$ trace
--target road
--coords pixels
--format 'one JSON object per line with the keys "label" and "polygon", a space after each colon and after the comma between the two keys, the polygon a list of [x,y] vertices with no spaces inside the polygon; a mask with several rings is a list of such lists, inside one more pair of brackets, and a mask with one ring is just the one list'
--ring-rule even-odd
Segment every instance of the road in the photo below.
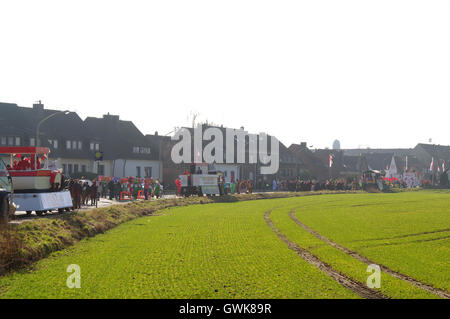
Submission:
{"label": "road", "polygon": [[[54,218],[60,215],[55,209],[54,211],[47,213],[42,216],[37,216],[34,211],[31,215],[27,215],[25,211],[16,211],[15,215],[15,219],[8,222],[11,224],[20,224],[27,221],[39,218]],[[124,201],[110,200],[106,198],[100,198],[97,206],[98,208],[107,207],[113,205],[120,205],[125,204],[130,202],[128,201]],[[96,207],[88,205],[86,206],[82,206],[81,208],[74,211],[75,213],[79,211],[84,211],[96,208]],[[171,198],[175,198],[175,195],[163,195],[163,199]],[[154,200],[156,199],[151,199]]]}

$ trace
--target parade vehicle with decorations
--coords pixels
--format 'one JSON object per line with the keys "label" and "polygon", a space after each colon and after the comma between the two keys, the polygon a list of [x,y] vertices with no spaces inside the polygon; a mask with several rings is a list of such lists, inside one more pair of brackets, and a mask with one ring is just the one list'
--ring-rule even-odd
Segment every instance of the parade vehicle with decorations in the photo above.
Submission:
{"label": "parade vehicle with decorations", "polygon": [[12,179],[10,175],[6,165],[3,160],[0,159],[0,224],[4,224],[9,220],[10,216],[14,214],[15,208],[12,201],[13,195],[13,188]]}
{"label": "parade vehicle with decorations", "polygon": [[200,163],[191,163],[189,171],[187,171],[181,175],[178,176],[181,182],[181,186],[180,195],[184,196],[199,195],[197,196],[210,195],[222,195],[221,188],[221,183],[223,183],[223,179],[220,174],[216,171],[214,164]]}
{"label": "parade vehicle with decorations", "polygon": [[0,147],[0,157],[9,156],[9,164],[7,164],[7,169],[14,188],[14,192],[13,201],[17,211],[25,211],[29,216],[34,210],[38,216],[49,211],[56,210],[61,211],[68,210],[73,206],[72,199],[69,191],[63,189],[63,176],[60,170],[50,168],[48,157],[50,149],[46,147]]}
{"label": "parade vehicle with decorations", "polygon": [[390,190],[388,185],[384,183],[383,176],[384,178],[384,173],[377,170],[368,170],[363,172],[360,178],[360,182],[362,185],[362,189],[369,192],[374,191],[386,191]]}

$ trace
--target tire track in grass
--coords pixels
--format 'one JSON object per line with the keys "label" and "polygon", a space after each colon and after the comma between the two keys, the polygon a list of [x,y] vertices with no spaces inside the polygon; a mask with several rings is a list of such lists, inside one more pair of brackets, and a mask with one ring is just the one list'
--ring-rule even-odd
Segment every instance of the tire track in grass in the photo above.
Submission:
{"label": "tire track in grass", "polygon": [[290,218],[298,225],[314,236],[341,251],[352,257],[369,265],[374,264],[379,265],[381,270],[399,279],[403,280],[416,286],[422,289],[432,293],[440,297],[450,299],[450,293],[444,290],[437,288],[413,278],[393,270],[388,267],[377,262],[373,261],[368,258],[357,253],[325,237],[311,228],[299,221],[295,215],[295,209],[289,213]]}
{"label": "tire track in grass", "polygon": [[270,218],[271,209],[264,214],[264,218],[267,224],[278,237],[281,240],[292,250],[298,254],[302,258],[309,263],[316,267],[323,272],[339,283],[343,286],[351,290],[357,294],[361,297],[368,299],[385,299],[389,298],[379,292],[369,288],[360,282],[356,281],[351,278],[344,275],[334,269],[329,265],[319,259],[319,258],[290,240],[276,228],[273,222]]}
{"label": "tire track in grass", "polygon": [[418,236],[422,235],[439,233],[444,232],[449,232],[450,230],[450,229],[443,229],[439,230],[431,231],[417,233],[401,235],[397,236],[382,238],[374,238],[363,240],[353,240],[348,242],[359,242],[376,241],[385,240],[396,239],[400,239],[410,237]]}

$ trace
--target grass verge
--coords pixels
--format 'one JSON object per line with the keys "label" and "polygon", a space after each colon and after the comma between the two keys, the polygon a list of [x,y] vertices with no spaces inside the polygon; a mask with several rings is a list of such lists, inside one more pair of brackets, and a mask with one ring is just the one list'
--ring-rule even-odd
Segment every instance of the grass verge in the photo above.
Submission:
{"label": "grass verge", "polygon": [[354,193],[356,192],[330,191],[323,191],[319,192],[279,193],[265,193],[232,195],[217,197],[199,197],[168,199],[153,201],[138,201],[123,205],[117,205],[61,215],[54,218],[42,218],[24,222],[20,224],[11,224],[0,228],[0,276],[10,271],[29,265],[47,256],[51,253],[72,245],[84,238],[95,236],[127,221],[143,216],[148,216],[160,210],[171,207],[213,203],[217,202],[224,203],[263,199],[270,199],[340,193]]}

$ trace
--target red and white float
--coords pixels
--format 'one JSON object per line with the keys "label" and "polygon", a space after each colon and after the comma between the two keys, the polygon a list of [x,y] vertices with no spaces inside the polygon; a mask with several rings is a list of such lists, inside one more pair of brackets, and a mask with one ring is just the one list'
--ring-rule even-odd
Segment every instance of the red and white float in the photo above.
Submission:
{"label": "red and white float", "polygon": [[11,161],[7,166],[12,180],[14,192],[13,199],[17,211],[23,211],[40,213],[57,209],[63,209],[72,207],[72,199],[69,191],[60,190],[60,186],[62,181],[62,173],[58,170],[51,170],[48,166],[48,156],[50,149],[46,147],[0,147],[0,153],[2,156],[9,155]]}

